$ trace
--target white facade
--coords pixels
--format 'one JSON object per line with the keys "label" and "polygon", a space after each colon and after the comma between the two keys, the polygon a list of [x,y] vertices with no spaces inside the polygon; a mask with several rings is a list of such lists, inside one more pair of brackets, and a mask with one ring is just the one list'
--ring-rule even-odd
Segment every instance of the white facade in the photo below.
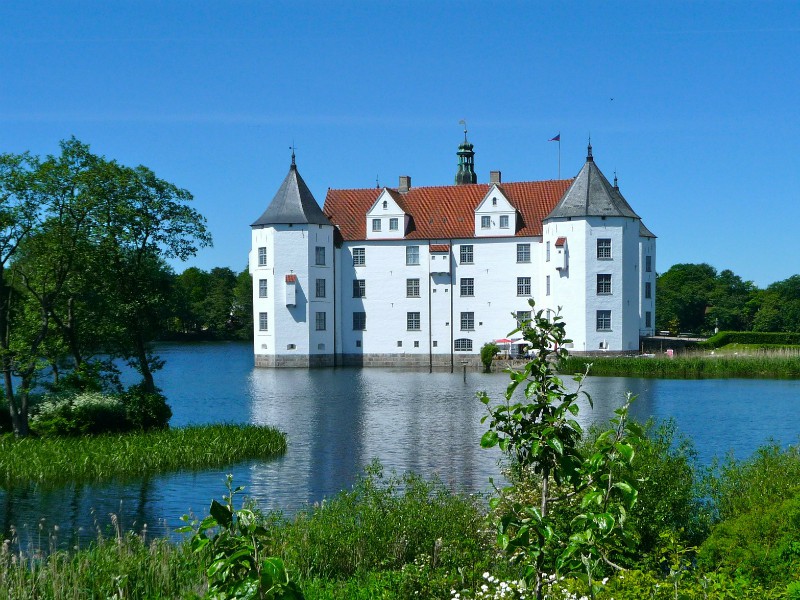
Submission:
{"label": "white facade", "polygon": [[[329,190],[322,219],[308,202],[310,194],[297,174],[284,195],[304,207],[310,223],[285,223],[292,208],[270,208],[253,227],[250,266],[254,286],[254,352],[259,366],[307,366],[340,364],[446,366],[478,362],[481,345],[504,338],[521,339],[511,333],[530,312],[529,300],[535,300],[536,310],[560,311],[575,353],[637,351],[641,336],[655,333],[655,239],[614,186],[608,183],[593,163],[590,147],[586,165],[575,179],[551,182],[473,184],[410,189],[410,178],[401,178],[400,189]],[[513,354],[525,347],[513,344],[506,347]],[[273,204],[282,199],[286,181]]]}

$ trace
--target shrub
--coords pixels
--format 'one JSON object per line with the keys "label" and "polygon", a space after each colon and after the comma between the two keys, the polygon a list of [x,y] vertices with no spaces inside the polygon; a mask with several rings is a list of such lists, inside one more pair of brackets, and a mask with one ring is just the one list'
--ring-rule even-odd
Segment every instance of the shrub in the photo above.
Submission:
{"label": "shrub", "polygon": [[165,396],[159,392],[153,393],[145,391],[143,385],[133,385],[121,395],[122,402],[125,408],[126,418],[130,429],[137,430],[147,430],[167,428],[172,415],[172,411],[166,400]]}
{"label": "shrub", "polygon": [[480,356],[481,354],[481,360],[484,367],[484,372],[489,373],[491,370],[492,363],[495,356],[500,353],[500,349],[496,343],[492,342],[488,342],[481,347]]}
{"label": "shrub", "polygon": [[30,422],[31,430],[42,436],[63,435],[75,435],[94,434],[125,431],[128,427],[125,408],[118,397],[105,395],[95,392],[90,392],[68,397],[47,399],[37,406]]}
{"label": "shrub", "polygon": [[699,343],[702,347],[717,348],[734,343],[751,345],[774,346],[800,345],[800,332],[751,332],[721,331],[716,334],[704,342]]}

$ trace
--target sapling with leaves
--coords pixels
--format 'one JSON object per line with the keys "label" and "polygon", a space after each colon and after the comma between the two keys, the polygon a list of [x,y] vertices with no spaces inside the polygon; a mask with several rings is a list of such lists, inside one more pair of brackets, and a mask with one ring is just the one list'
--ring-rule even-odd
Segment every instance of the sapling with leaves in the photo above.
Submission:
{"label": "sapling with leaves", "polygon": [[[613,554],[629,542],[625,524],[627,512],[635,503],[637,492],[633,481],[625,475],[634,457],[634,449],[642,434],[641,429],[627,418],[629,404],[633,398],[629,395],[623,407],[618,409],[609,429],[598,436],[588,451],[580,447],[583,431],[577,420],[580,399],[584,398],[592,406],[591,397],[581,388],[588,371],[575,376],[576,390],[571,392],[557,373],[557,364],[568,355],[565,325],[558,312],[551,317],[543,310],[535,311],[534,301],[530,301],[532,316],[511,333],[519,333],[536,351],[533,358],[521,369],[507,369],[511,380],[502,403],[495,405],[484,391],[477,395],[487,408],[488,430],[480,440],[483,447],[499,446],[520,477],[532,476],[538,492],[538,502],[518,492],[513,485],[504,489],[490,504],[498,513],[498,543],[507,554],[523,565],[525,579],[539,600],[549,571],[554,568],[562,575],[577,575],[586,579],[590,595],[594,597],[598,587],[595,577],[600,568],[623,568],[613,561]],[[564,513],[573,515],[566,525],[557,518]]]}

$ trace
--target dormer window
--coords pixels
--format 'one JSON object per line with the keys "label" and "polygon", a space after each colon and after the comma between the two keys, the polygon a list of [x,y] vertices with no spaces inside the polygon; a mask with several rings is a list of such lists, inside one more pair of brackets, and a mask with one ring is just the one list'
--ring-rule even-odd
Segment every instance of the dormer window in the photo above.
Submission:
{"label": "dormer window", "polygon": [[398,218],[390,218],[389,223],[389,230],[392,231],[397,231],[399,228],[399,222]]}
{"label": "dormer window", "polygon": [[489,229],[491,225],[491,217],[487,215],[485,216],[481,216],[481,228],[484,229]]}
{"label": "dormer window", "polygon": [[492,204],[493,206],[497,206],[497,199],[498,198],[494,197],[492,199]]}
{"label": "dormer window", "polygon": [[505,229],[509,228],[509,216],[507,215],[501,215],[499,218],[500,228]]}
{"label": "dormer window", "polygon": [[372,219],[372,231],[375,232],[380,232],[381,230],[381,219]]}
{"label": "dormer window", "polygon": [[387,210],[388,206],[388,203],[385,199],[382,204],[382,208],[385,210]]}

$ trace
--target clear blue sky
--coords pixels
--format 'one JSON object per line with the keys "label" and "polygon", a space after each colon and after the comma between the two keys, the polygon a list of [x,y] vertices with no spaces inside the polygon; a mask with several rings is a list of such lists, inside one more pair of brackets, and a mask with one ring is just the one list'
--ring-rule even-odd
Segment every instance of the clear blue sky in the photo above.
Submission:
{"label": "clear blue sky", "polygon": [[800,272],[798,229],[800,211],[800,1],[648,2],[351,2],[51,1],[7,0],[0,5],[0,152],[56,153],[58,141],[74,134],[98,153],[130,165],[145,164],[162,177],[191,191],[214,236],[214,246],[175,268],[229,266],[238,271],[246,266],[251,224],[265,209],[286,173],[294,140],[300,172],[321,204],[327,189],[397,184],[398,175],[412,175],[412,185],[452,184],[462,119],[467,120],[480,181],[486,182],[489,170],[502,170],[504,182],[557,177],[557,143],[546,141],[561,131],[562,177],[574,176],[583,164],[589,134],[597,164],[611,180],[616,169],[623,194],[658,238],[658,272],[680,262],[708,262],[720,270],[727,268],[762,287]]}

